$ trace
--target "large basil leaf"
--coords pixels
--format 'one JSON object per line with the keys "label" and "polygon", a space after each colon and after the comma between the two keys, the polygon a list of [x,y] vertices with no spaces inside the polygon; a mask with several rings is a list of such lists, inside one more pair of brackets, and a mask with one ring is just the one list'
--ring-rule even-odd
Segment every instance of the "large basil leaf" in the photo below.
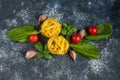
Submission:
{"label": "large basil leaf", "polygon": [[70,46],[74,51],[80,55],[84,56],[90,59],[94,59],[99,58],[100,54],[99,55],[99,51],[93,44],[86,40],[83,40],[81,43],[77,44],[70,44]]}
{"label": "large basil leaf", "polygon": [[28,41],[28,36],[31,34],[38,34],[38,33],[35,29],[34,31],[34,26],[30,26],[27,25],[23,26],[19,28],[14,28],[7,32],[7,37],[11,40],[20,42],[24,42]]}
{"label": "large basil leaf", "polygon": [[104,39],[108,37],[112,34],[112,25],[109,23],[103,23],[101,24],[100,24],[96,27],[98,27],[98,34],[94,36],[90,35],[87,34],[86,37],[86,39],[91,40],[100,40]]}

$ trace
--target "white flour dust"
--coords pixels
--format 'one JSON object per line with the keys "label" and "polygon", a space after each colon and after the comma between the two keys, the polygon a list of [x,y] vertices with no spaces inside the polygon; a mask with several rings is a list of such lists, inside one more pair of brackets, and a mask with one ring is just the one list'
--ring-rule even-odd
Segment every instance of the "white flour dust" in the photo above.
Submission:
{"label": "white flour dust", "polygon": [[9,40],[6,35],[6,34],[8,30],[6,29],[5,29],[1,31],[0,35],[0,39],[5,43],[7,43]]}
{"label": "white flour dust", "polygon": [[105,66],[105,65],[102,60],[91,60],[90,62],[89,60],[89,64],[90,66],[92,71],[96,74],[98,74],[102,72]]}
{"label": "white flour dust", "polygon": [[6,65],[8,64],[2,63],[0,65],[0,72],[9,71],[10,70],[8,66]]}
{"label": "white flour dust", "polygon": [[22,75],[21,77],[21,72],[18,72],[16,71],[12,74],[14,75],[10,77],[13,77],[10,79],[15,80],[24,80],[23,77]]}
{"label": "white flour dust", "polygon": [[[114,46],[118,46],[119,43],[118,40],[117,40],[113,38],[111,39],[109,39],[107,43],[107,47],[104,47],[103,50],[101,50],[100,54],[101,52],[101,57],[99,59],[95,60],[90,60],[88,64],[89,64],[89,66],[93,72],[97,74],[101,74],[101,72],[104,72],[102,71],[106,69],[107,71],[114,72],[110,69],[109,68],[107,65],[108,61],[109,63],[108,59],[109,59],[115,54],[117,54],[112,52],[111,52],[109,48],[111,45],[111,47]],[[115,48],[114,50],[116,50]],[[114,45],[113,46],[113,44],[114,44]]]}
{"label": "white flour dust", "polygon": [[29,21],[32,17],[33,16],[29,14],[31,13],[27,10],[23,10],[19,11],[16,15],[16,16],[21,18],[24,22],[25,23],[31,23]]}
{"label": "white flour dust", "polygon": [[52,18],[56,18],[57,20],[61,22],[61,18],[62,19],[64,14],[57,9],[58,5],[56,4],[54,7],[56,8],[53,8],[48,5],[47,6],[44,12],[43,13],[48,15],[48,16]]}
{"label": "white flour dust", "polygon": [[5,20],[6,24],[10,27],[15,26],[17,26],[18,22],[17,22],[16,18],[14,19],[7,19]]}
{"label": "white flour dust", "polygon": [[88,5],[91,5],[93,3],[89,2],[88,1]]}
{"label": "white flour dust", "polygon": [[[0,43],[0,58],[4,58],[2,57],[7,58],[8,57],[8,53],[10,49],[9,46],[10,45],[7,46],[8,43],[9,45],[9,40],[6,35],[6,34],[8,30],[6,29],[5,29],[1,31],[0,34],[0,40],[1,38]],[[4,42],[4,46],[3,44]]]}

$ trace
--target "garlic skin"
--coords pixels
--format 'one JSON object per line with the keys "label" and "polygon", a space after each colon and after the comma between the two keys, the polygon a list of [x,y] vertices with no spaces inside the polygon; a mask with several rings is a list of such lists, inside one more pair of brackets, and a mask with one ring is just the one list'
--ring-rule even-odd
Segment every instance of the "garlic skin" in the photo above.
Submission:
{"label": "garlic skin", "polygon": [[37,54],[37,52],[33,50],[28,50],[26,53],[25,57],[28,59],[30,59],[36,56]]}
{"label": "garlic skin", "polygon": [[46,20],[47,19],[47,15],[43,14],[44,15],[40,15],[38,19],[38,23],[40,23]]}
{"label": "garlic skin", "polygon": [[76,61],[77,56],[75,51],[71,50],[70,49],[69,54],[73,61]]}
{"label": "garlic skin", "polygon": [[80,30],[79,34],[80,34],[82,38],[84,38],[86,34],[86,30],[85,29],[81,29],[83,30]]}

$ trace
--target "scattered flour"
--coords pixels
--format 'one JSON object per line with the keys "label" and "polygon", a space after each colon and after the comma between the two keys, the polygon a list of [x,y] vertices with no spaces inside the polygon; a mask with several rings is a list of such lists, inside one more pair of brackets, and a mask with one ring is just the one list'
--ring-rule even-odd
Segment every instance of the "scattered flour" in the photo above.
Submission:
{"label": "scattered flour", "polygon": [[37,66],[33,66],[32,69],[35,73],[39,73],[39,67]]}
{"label": "scattered flour", "polygon": [[10,70],[7,66],[7,64],[3,63],[1,63],[0,66],[0,72],[9,71]]}
{"label": "scattered flour", "polygon": [[64,14],[57,9],[58,5],[57,3],[56,6],[55,4],[53,8],[48,5],[47,6],[45,10],[44,9],[43,13],[48,15],[49,17],[54,18],[55,18],[61,22],[62,18],[63,20],[63,16]]}
{"label": "scattered flour", "polygon": [[21,2],[21,6],[25,5],[24,4],[24,2]]}
{"label": "scattered flour", "polygon": [[93,3],[89,2],[88,1],[88,5],[91,5]]}
{"label": "scattered flour", "polygon": [[23,10],[19,11],[16,15],[16,16],[21,18],[22,19],[24,23],[29,23],[30,18],[31,20],[32,15],[29,14],[31,13],[27,10]]}
{"label": "scattered flour", "polygon": [[67,80],[73,80],[73,76],[68,74],[71,74],[71,70],[67,69],[68,70],[62,69],[60,67],[60,71],[59,69],[54,69],[50,72],[52,73],[48,72],[50,73],[47,72],[47,74],[52,74],[50,75],[48,75],[47,78],[51,80],[55,79],[59,79],[61,76],[66,75],[68,77],[66,78],[70,78]]}
{"label": "scattered flour", "polygon": [[18,24],[16,18],[14,19],[7,19],[5,20],[6,24],[10,27],[14,26],[18,26],[16,25]]}
{"label": "scattered flour", "polygon": [[9,43],[9,39],[7,38],[6,34],[8,30],[6,29],[5,29],[1,31],[0,38],[4,43]]}
{"label": "scattered flour", "polygon": [[81,73],[79,77],[80,77],[80,80],[89,80],[88,77],[89,72],[88,68],[89,70],[88,65]]}
{"label": "scattered flour", "polygon": [[[8,61],[11,61],[14,65],[15,61],[17,63],[22,62],[23,63],[25,61],[22,56],[22,54],[17,51],[19,51],[23,48],[24,44],[23,43],[23,47],[21,43],[14,43],[9,40],[6,35],[6,34],[8,30],[6,29],[5,29],[1,31],[0,29],[0,40],[1,38],[0,43],[0,61],[1,59],[3,60],[7,59],[5,60],[11,59]],[[3,68],[5,67],[1,67],[1,69]],[[11,58],[15,57],[14,58],[14,59]],[[20,44],[21,44],[21,45],[20,46]]]}
{"label": "scattered flour", "polygon": [[[7,29],[5,29],[0,32],[0,38],[1,40],[0,40],[0,44],[1,46],[0,46],[0,58],[4,57],[4,58],[7,58],[8,57],[8,54],[7,54],[9,51],[11,49],[8,46],[10,46],[8,45],[10,41],[9,41],[9,39],[7,38],[6,34],[8,30]],[[4,42],[4,45],[3,45]],[[8,46],[7,46],[8,45]]]}
{"label": "scattered flour", "polygon": [[[8,56],[8,55],[6,51],[2,48],[0,48],[0,58],[4,58],[2,57],[7,58]],[[5,55],[5,53],[6,53],[6,54]]]}
{"label": "scattered flour", "polygon": [[[116,53],[111,52],[109,48],[110,47],[112,47],[116,45],[117,47],[119,43],[119,41],[113,38],[112,38],[108,40],[107,45],[104,49],[103,47],[103,51],[102,49],[100,53],[101,53],[101,58],[100,58],[96,60],[90,60],[88,64],[89,66],[87,67],[90,67],[92,71],[96,74],[100,74],[104,71],[102,70],[106,70],[105,69],[111,72],[114,72],[107,66],[108,60],[109,59]],[[115,49],[114,50],[115,52]]]}
{"label": "scattered flour", "polygon": [[24,80],[22,76],[21,78],[20,72],[19,74],[16,70],[16,73],[15,71],[11,79],[14,80]]}
{"label": "scattered flour", "polygon": [[92,71],[96,74],[102,74],[100,73],[104,70],[105,66],[104,62],[101,60],[90,60],[89,63],[90,66]]}

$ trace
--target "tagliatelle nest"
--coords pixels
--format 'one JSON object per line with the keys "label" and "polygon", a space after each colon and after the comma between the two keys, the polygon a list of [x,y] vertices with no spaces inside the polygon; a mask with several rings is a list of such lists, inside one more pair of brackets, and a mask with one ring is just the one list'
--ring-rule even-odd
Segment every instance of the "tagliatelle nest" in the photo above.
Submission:
{"label": "tagliatelle nest", "polygon": [[48,40],[48,41],[47,45],[49,50],[52,54],[56,54],[60,55],[65,54],[68,50],[69,46],[69,42],[62,36],[55,36],[51,38]]}
{"label": "tagliatelle nest", "polygon": [[54,36],[58,36],[60,34],[61,30],[61,25],[56,19],[52,18],[48,18],[48,19],[44,21],[41,27],[40,33],[44,36],[48,38],[50,38]]}

